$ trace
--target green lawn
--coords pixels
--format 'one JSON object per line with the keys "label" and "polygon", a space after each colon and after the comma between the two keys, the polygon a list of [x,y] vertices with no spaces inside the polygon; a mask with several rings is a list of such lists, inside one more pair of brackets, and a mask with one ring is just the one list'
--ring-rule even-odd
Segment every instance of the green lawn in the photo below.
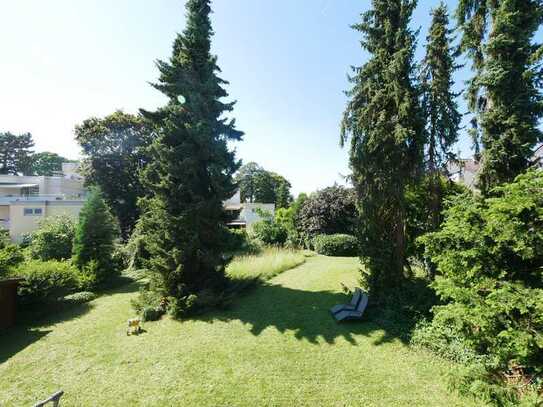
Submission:
{"label": "green lawn", "polygon": [[146,332],[138,336],[126,337],[125,320],[133,316],[129,300],[136,295],[136,284],[59,315],[56,319],[33,328],[19,328],[0,335],[0,406],[26,406],[60,389],[64,389],[63,406],[323,406],[454,406],[477,405],[447,391],[444,375],[450,365],[426,353],[410,349],[391,333],[370,322],[337,325],[327,312],[329,307],[346,299],[340,292],[340,282],[353,287],[358,279],[356,258],[307,257],[305,264],[283,273],[239,299],[229,310],[217,312],[195,320],[178,322],[168,319],[145,324]]}

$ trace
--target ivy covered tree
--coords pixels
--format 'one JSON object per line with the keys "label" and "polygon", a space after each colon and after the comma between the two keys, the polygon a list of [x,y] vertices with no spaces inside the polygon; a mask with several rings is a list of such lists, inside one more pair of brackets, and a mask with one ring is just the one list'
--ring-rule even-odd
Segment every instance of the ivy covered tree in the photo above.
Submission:
{"label": "ivy covered tree", "polygon": [[352,172],[352,179],[357,191],[361,217],[359,233],[362,260],[367,266],[366,278],[370,288],[376,295],[384,295],[388,289],[400,286],[404,279],[404,267],[406,263],[406,187],[415,180],[422,166],[424,139],[424,127],[419,100],[419,91],[413,82],[414,68],[413,58],[415,43],[415,35],[409,27],[410,18],[417,2],[410,0],[372,0],[372,8],[363,14],[361,22],[353,27],[362,34],[361,44],[369,54],[369,60],[361,67],[354,69],[355,75],[351,78],[352,88],[347,94],[350,98],[342,121],[341,140],[342,145],[350,139],[350,165]]}
{"label": "ivy covered tree", "polygon": [[83,169],[87,184],[100,187],[107,203],[112,209],[118,220],[123,238],[127,238],[131,233],[140,213],[137,203],[139,198],[145,196],[145,191],[140,179],[140,172],[145,166],[148,160],[146,149],[151,141],[151,131],[142,117],[118,111],[103,118],[89,118],[75,128],[76,139],[82,148],[84,156]]}
{"label": "ivy covered tree", "polygon": [[443,2],[436,9],[432,10],[432,21],[427,39],[426,54],[422,64],[421,76],[423,95],[422,101],[424,114],[427,119],[426,125],[427,139],[425,164],[428,180],[428,196],[429,222],[431,230],[436,230],[441,222],[442,202],[444,193],[442,176],[447,175],[447,163],[457,158],[451,149],[458,139],[458,132],[462,116],[459,112],[456,99],[458,95],[451,90],[454,84],[453,75],[458,66],[455,62],[456,53],[453,49],[452,40],[452,31],[449,27],[449,21],[447,9]]}
{"label": "ivy covered tree", "polygon": [[461,0],[457,12],[458,23],[462,33],[462,49],[472,58],[475,75],[470,84],[468,98],[470,108],[476,115],[474,134],[476,142],[482,146],[482,166],[478,184],[483,193],[487,193],[495,186],[511,181],[530,166],[534,148],[537,143],[543,141],[543,135],[537,124],[543,115],[542,96],[540,91],[542,75],[540,64],[543,53],[540,44],[534,43],[534,36],[543,21],[543,3],[539,0]]}
{"label": "ivy covered tree", "polygon": [[150,257],[148,266],[154,276],[151,290],[160,296],[168,298],[172,313],[178,317],[192,311],[198,305],[201,293],[220,292],[224,287],[226,229],[223,202],[234,195],[237,187],[233,180],[233,174],[240,168],[233,151],[228,149],[228,141],[241,139],[242,133],[235,129],[234,121],[225,119],[223,115],[233,110],[234,103],[223,101],[228,95],[224,88],[227,83],[218,76],[217,57],[210,53],[212,33],[210,0],[187,0],[186,5],[186,29],[174,39],[172,57],[167,61],[157,61],[160,78],[154,86],[169,99],[167,105],[154,112],[142,112],[152,124],[157,134],[149,150],[151,160],[143,173],[143,182],[152,195],[143,201],[142,224]]}

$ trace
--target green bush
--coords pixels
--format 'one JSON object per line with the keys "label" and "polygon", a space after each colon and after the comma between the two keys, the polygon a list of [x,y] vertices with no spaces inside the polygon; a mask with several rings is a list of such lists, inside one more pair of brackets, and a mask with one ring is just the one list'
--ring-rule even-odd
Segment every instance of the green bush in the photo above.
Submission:
{"label": "green bush", "polygon": [[242,229],[235,230],[229,230],[226,239],[226,251],[230,253],[252,253],[257,252],[259,248],[255,241],[250,238],[246,230]]}
{"label": "green bush", "polygon": [[68,262],[61,262],[53,260],[47,261],[42,261],[34,260],[23,263],[12,271],[12,276],[21,277],[24,279],[19,286],[18,293],[23,303],[28,304],[34,304],[55,301],[62,297],[72,293],[79,289],[81,285],[80,273],[77,268],[72,265]]}
{"label": "green bush", "polygon": [[44,261],[51,260],[61,260],[70,259],[72,255],[72,249],[75,232],[75,224],[73,219],[67,216],[59,216],[57,217],[48,217],[41,222],[39,228],[31,234],[29,249],[31,256]]}
{"label": "green bush", "polygon": [[334,234],[332,235],[319,235],[314,239],[313,244],[316,252],[323,255],[330,256],[356,256],[358,253],[358,244],[357,240],[354,236],[343,234]]}
{"label": "green bush", "polygon": [[146,246],[146,241],[141,220],[141,218],[136,224],[132,233],[128,241],[125,246],[125,250],[127,254],[128,259],[127,268],[130,270],[137,270],[142,269],[146,267],[147,260],[149,259],[149,253]]}
{"label": "green bush", "polygon": [[159,319],[166,311],[167,301],[163,298],[157,295],[155,291],[148,290],[142,289],[137,297],[131,301],[131,305],[143,321],[154,321]]}
{"label": "green bush", "polygon": [[115,247],[114,243],[118,233],[118,226],[103,198],[102,193],[97,189],[91,190],[91,192],[79,216],[79,222],[76,228],[73,250],[74,257],[73,262],[83,273],[88,275],[95,280],[96,284],[100,284],[109,278],[118,274],[119,272],[113,260],[113,255]]}
{"label": "green bush", "polygon": [[446,210],[441,230],[424,236],[421,240],[425,248],[425,253],[437,267],[438,275],[432,286],[446,304],[433,309],[434,318],[432,324],[436,330],[451,326],[471,351],[488,358],[493,362],[484,366],[489,383],[498,379],[519,375],[527,382],[543,374],[543,282],[542,278],[543,262],[543,172],[532,171],[518,177],[514,182],[494,190],[491,198],[484,199],[473,195],[465,195],[456,199],[451,207]]}
{"label": "green bush", "polygon": [[249,233],[250,237],[255,239],[267,245],[284,245],[287,239],[288,235],[287,231],[283,225],[276,223],[272,217],[264,215],[263,219],[259,221],[254,223],[251,227]]}
{"label": "green bush", "polygon": [[15,267],[24,261],[24,255],[20,247],[16,245],[12,244],[8,244],[0,249],[0,280],[3,276],[5,277],[9,274],[11,269]]}
{"label": "green bush", "polygon": [[311,249],[315,237],[322,234],[330,235],[335,234],[355,234],[358,216],[358,212],[356,206],[356,196],[354,190],[346,187],[335,185],[334,186],[325,188],[314,193],[307,197],[302,196],[295,204],[297,205],[293,215],[294,217],[293,221],[297,232],[297,238],[306,248]]}
{"label": "green bush", "polygon": [[11,240],[9,232],[9,230],[2,228],[0,228],[0,249],[1,249],[11,244],[12,243]]}

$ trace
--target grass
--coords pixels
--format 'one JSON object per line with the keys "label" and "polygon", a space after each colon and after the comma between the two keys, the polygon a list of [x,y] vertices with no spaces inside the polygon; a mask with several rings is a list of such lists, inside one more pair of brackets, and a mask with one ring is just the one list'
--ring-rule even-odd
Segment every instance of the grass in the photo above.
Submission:
{"label": "grass", "polygon": [[[357,284],[359,264],[356,259],[315,256],[306,259],[304,264],[282,273],[243,296],[229,310],[217,311],[193,320],[179,322],[167,318],[144,325],[146,332],[138,336],[125,336],[125,321],[134,315],[129,302],[137,293],[137,284],[128,286],[61,314],[34,327],[20,327],[0,335],[0,406],[30,405],[60,389],[65,391],[61,406],[105,405],[110,406],[144,405],[163,406],[460,406],[480,405],[448,391],[444,376],[452,365],[423,351],[410,349],[395,332],[369,320],[348,324],[336,324],[327,312],[330,306],[348,300],[341,292],[340,282],[352,288]],[[238,270],[260,270],[256,258],[240,263],[253,265]],[[368,309],[370,319],[373,311]]]}
{"label": "grass", "polygon": [[280,248],[266,248],[260,254],[250,255],[245,255],[237,257],[228,265],[227,272],[228,276],[236,280],[257,279],[264,281],[268,280],[285,271],[295,267],[305,262],[306,256],[303,252],[299,251]]}

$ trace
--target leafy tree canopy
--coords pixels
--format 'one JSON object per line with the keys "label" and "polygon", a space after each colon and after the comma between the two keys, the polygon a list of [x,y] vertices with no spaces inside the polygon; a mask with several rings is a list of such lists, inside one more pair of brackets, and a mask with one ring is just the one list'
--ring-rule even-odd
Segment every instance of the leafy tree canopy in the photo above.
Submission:
{"label": "leafy tree canopy", "polygon": [[75,162],[75,161],[67,159],[55,153],[49,152],[41,152],[32,154],[31,158],[30,171],[30,175],[43,176],[52,176],[56,175],[62,171],[62,164],[69,162]]}
{"label": "leafy tree canopy", "polygon": [[356,195],[354,190],[341,186],[335,185],[323,189],[312,194],[306,198],[302,195],[300,206],[295,213],[294,224],[301,240],[306,246],[310,246],[312,241],[317,235],[326,234],[355,234],[358,215],[356,207]]}
{"label": "leafy tree canopy", "polygon": [[31,170],[31,156],[33,153],[34,142],[30,133],[26,133],[18,135],[9,132],[0,133],[0,174],[29,175]]}
{"label": "leafy tree canopy", "polygon": [[266,170],[255,162],[251,162],[242,166],[236,174],[235,179],[239,186],[242,203],[244,202],[275,203],[276,208],[287,208],[292,201],[292,197],[290,193],[291,186],[290,182],[280,175]]}
{"label": "leafy tree canopy", "polygon": [[151,141],[151,132],[149,127],[141,117],[125,113],[121,111],[117,111],[103,118],[89,118],[75,128],[76,139],[82,148],[84,156],[83,169],[87,184],[100,187],[108,204],[112,209],[118,219],[123,237],[128,237],[132,230],[139,216],[138,199],[146,194],[138,175],[148,161],[146,149]]}

